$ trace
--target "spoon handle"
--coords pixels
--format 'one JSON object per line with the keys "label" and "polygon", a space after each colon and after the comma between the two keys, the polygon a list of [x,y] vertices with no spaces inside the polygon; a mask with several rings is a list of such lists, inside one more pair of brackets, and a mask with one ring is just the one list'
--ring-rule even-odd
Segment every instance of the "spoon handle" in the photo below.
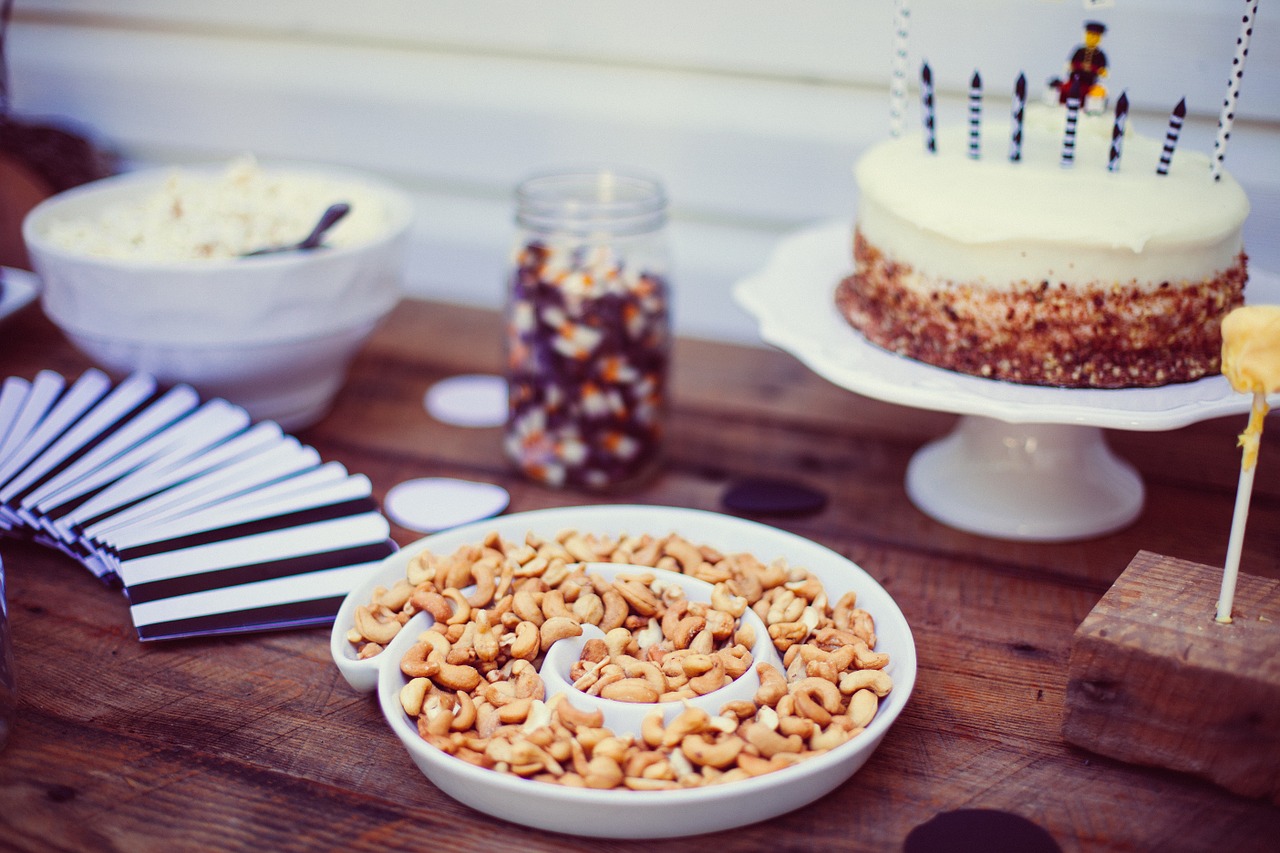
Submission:
{"label": "spoon handle", "polygon": [[318,248],[321,244],[326,233],[336,224],[349,213],[351,208],[349,204],[340,202],[332,205],[325,210],[311,231],[303,240],[298,243],[286,246],[267,247],[246,253],[246,257],[274,254],[293,251],[308,251]]}
{"label": "spoon handle", "polygon": [[344,203],[337,203],[328,207],[311,232],[299,245],[298,249],[313,249],[319,246],[323,239],[326,232],[349,213],[351,205]]}

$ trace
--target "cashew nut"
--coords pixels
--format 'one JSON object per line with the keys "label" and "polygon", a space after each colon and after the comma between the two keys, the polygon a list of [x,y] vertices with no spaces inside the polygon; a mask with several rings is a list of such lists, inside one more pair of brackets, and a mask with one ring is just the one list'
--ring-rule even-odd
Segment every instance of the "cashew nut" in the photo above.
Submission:
{"label": "cashew nut", "polygon": [[398,634],[402,626],[396,618],[394,612],[382,605],[360,605],[356,609],[353,621],[355,628],[364,638],[385,646]]}
{"label": "cashew nut", "polygon": [[604,605],[604,612],[598,625],[601,629],[607,633],[622,626],[630,612],[629,606],[625,598],[613,587],[609,586],[597,591]]}
{"label": "cashew nut", "polygon": [[760,706],[775,706],[787,693],[787,684],[781,673],[772,664],[762,662],[755,666],[761,682],[760,687],[753,697],[756,704]]}
{"label": "cashew nut", "polygon": [[513,595],[512,604],[512,610],[521,620],[531,622],[538,627],[546,620],[538,600],[530,589],[521,589]]}
{"label": "cashew nut", "polygon": [[770,758],[777,754],[785,752],[799,752],[804,746],[803,740],[797,735],[785,736],[759,723],[751,723],[743,727],[742,732],[748,743],[755,747],[763,757]]}
{"label": "cashew nut", "polygon": [[[598,728],[603,727],[603,712],[597,708],[590,711],[583,711],[572,705],[568,700],[564,699],[555,705],[555,716],[566,726],[573,731],[581,727]],[[558,694],[561,698],[565,694]]]}
{"label": "cashew nut", "polygon": [[643,678],[632,678],[624,677],[603,687],[599,694],[603,698],[615,701],[638,703],[651,703],[656,702],[661,694],[656,690]]}
{"label": "cashew nut", "polygon": [[444,621],[449,625],[463,625],[471,618],[472,607],[459,589],[455,588],[447,588],[442,591],[441,596],[454,602],[453,614]]}
{"label": "cashew nut", "polygon": [[878,708],[878,699],[875,693],[869,689],[862,689],[853,693],[849,702],[848,716],[856,726],[864,727],[871,722]]}
{"label": "cashew nut", "polygon": [[543,652],[547,651],[556,641],[570,637],[580,636],[582,632],[581,626],[569,616],[556,616],[544,621],[540,628],[540,647]]}
{"label": "cashew nut", "polygon": [[456,665],[444,663],[439,666],[439,671],[431,677],[434,682],[444,688],[455,691],[462,690],[468,691],[473,690],[482,682],[483,678],[477,669],[469,665]]}
{"label": "cashew nut", "polygon": [[888,665],[890,659],[889,655],[872,651],[864,641],[859,640],[854,643],[856,665],[860,669],[882,669]]}
{"label": "cashew nut", "polygon": [[633,611],[641,616],[650,617],[658,612],[659,603],[657,597],[649,587],[637,579],[619,580],[614,581],[614,587]]}
{"label": "cashew nut", "polygon": [[399,578],[390,589],[380,586],[375,588],[371,596],[372,603],[384,606],[393,611],[398,611],[402,609],[414,591],[414,585],[409,582],[407,578]]}
{"label": "cashew nut", "polygon": [[509,647],[509,653],[513,658],[528,660],[534,659],[540,650],[541,644],[540,631],[537,625],[530,621],[520,621],[515,628],[512,641]]}
{"label": "cashew nut", "polygon": [[543,594],[541,601],[541,610],[545,618],[566,617],[572,618],[573,614],[566,603],[563,591],[559,589],[550,589]]}
{"label": "cashew nut", "polygon": [[581,624],[588,624],[599,625],[605,616],[605,606],[600,596],[593,592],[582,593],[575,601],[571,609],[571,616]]}
{"label": "cashew nut", "polygon": [[702,735],[692,734],[684,737],[680,744],[680,750],[692,763],[719,768],[723,768],[735,762],[745,745],[742,739],[736,736],[724,737],[712,742]]}
{"label": "cashew nut", "polygon": [[841,693],[848,695],[863,689],[870,689],[877,697],[884,698],[892,689],[892,678],[882,670],[870,669],[865,669],[844,673],[839,679],[839,689]]}
{"label": "cashew nut", "polygon": [[498,566],[495,561],[487,560],[476,563],[471,567],[472,576],[476,582],[476,590],[466,599],[472,607],[478,608],[486,606],[493,601],[497,590],[497,580]]}
{"label": "cashew nut", "polygon": [[411,717],[415,717],[421,713],[426,695],[431,685],[430,679],[425,677],[417,677],[410,680],[402,687],[399,696],[402,707],[406,714]]}
{"label": "cashew nut", "polygon": [[682,741],[687,735],[701,733],[707,730],[710,720],[710,715],[705,711],[695,706],[688,705],[668,723],[662,732],[661,738],[655,746],[673,747]]}
{"label": "cashew nut", "polygon": [[725,667],[723,661],[716,657],[713,661],[712,667],[704,673],[690,678],[687,685],[697,694],[704,695],[725,686]]}
{"label": "cashew nut", "polygon": [[606,789],[616,787],[624,781],[624,775],[620,766],[612,760],[603,756],[591,758],[587,765],[587,773],[583,774],[584,784],[589,788]]}

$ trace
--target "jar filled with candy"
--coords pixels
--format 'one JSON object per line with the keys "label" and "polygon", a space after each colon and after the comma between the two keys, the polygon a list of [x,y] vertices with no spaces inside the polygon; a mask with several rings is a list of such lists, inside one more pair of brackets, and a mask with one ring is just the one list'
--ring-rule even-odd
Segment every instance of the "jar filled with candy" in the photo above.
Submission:
{"label": "jar filled with candy", "polygon": [[538,175],[523,182],[516,191],[518,236],[513,252],[506,313],[506,370],[509,387],[509,409],[504,442],[507,455],[528,478],[549,485],[613,491],[637,483],[656,469],[661,449],[671,335],[668,302],[669,257],[666,242],[666,195],[659,180],[625,170],[603,169]]}

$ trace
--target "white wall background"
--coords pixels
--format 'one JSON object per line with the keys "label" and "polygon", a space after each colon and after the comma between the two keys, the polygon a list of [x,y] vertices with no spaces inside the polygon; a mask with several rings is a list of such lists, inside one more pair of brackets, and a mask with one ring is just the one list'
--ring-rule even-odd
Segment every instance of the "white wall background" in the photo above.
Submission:
{"label": "white wall background", "polygon": [[[260,158],[335,162],[384,174],[416,194],[419,212],[407,283],[416,296],[498,307],[512,226],[511,190],[523,175],[551,166],[609,161],[642,167],[662,175],[673,199],[676,321],[683,334],[755,343],[755,325],[729,295],[734,281],[759,269],[781,235],[832,216],[851,219],[857,203],[850,165],[864,148],[887,135],[893,0],[217,0],[18,0],[8,40],[12,103],[18,115],[74,122],[121,152],[131,165],[204,162],[251,151]],[[983,72],[991,113],[1005,109],[1013,79],[1023,70],[1034,88],[1061,69],[1089,17],[1107,21],[1112,94],[1128,90],[1134,130],[1161,137],[1170,108],[1185,95],[1192,115],[1179,144],[1210,152],[1244,0],[917,0],[911,4],[910,75],[914,82],[922,58],[934,68],[941,120],[962,120],[964,90],[975,67]],[[1280,8],[1262,0],[1227,165],[1249,192],[1253,205],[1245,242],[1256,267],[1280,272]],[[919,122],[914,84],[907,126]]]}

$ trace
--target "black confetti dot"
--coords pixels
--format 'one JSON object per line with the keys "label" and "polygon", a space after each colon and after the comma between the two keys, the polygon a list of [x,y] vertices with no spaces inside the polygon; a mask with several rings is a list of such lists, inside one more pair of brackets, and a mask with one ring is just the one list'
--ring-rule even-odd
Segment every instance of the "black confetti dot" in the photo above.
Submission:
{"label": "black confetti dot", "polygon": [[801,516],[816,514],[824,509],[827,503],[827,496],[818,490],[794,481],[765,478],[745,478],[731,483],[722,496],[722,504],[728,511],[749,515],[768,515]]}
{"label": "black confetti dot", "polygon": [[992,809],[963,809],[940,814],[913,829],[904,841],[903,853],[968,853],[972,851],[986,853],[1059,853],[1061,849],[1048,832],[1034,823],[1018,815]]}

